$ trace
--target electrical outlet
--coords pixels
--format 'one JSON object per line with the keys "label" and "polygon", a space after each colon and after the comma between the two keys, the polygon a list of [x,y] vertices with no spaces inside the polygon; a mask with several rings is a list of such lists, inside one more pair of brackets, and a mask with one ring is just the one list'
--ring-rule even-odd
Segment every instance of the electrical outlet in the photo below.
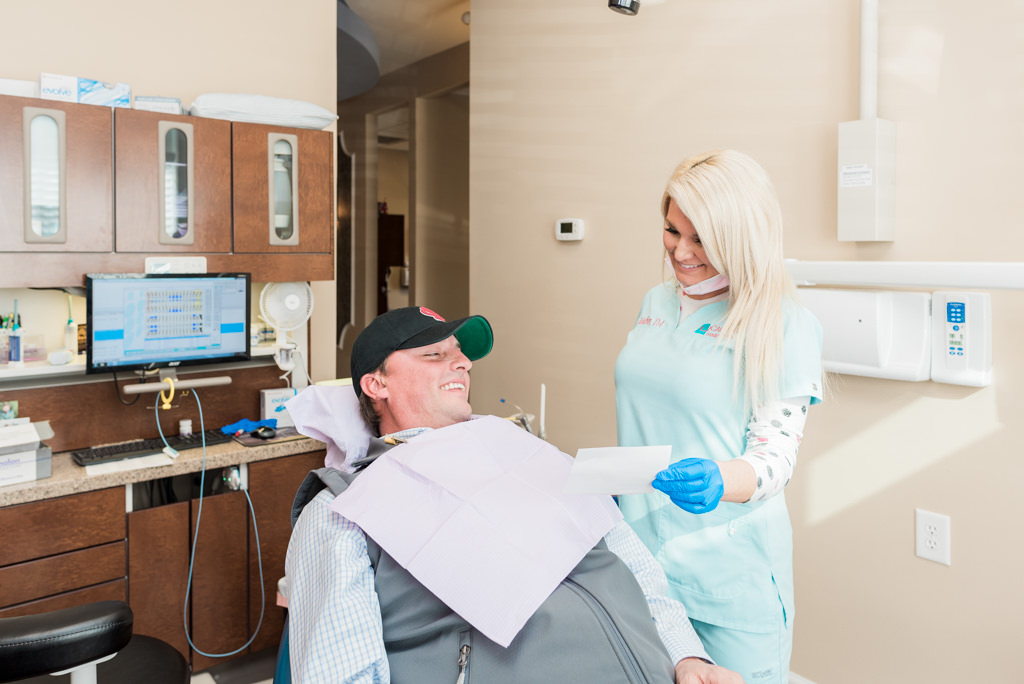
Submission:
{"label": "electrical outlet", "polygon": [[949,566],[951,562],[950,541],[950,530],[951,524],[949,516],[920,509],[916,509],[916,535],[915,543],[917,556],[929,560]]}

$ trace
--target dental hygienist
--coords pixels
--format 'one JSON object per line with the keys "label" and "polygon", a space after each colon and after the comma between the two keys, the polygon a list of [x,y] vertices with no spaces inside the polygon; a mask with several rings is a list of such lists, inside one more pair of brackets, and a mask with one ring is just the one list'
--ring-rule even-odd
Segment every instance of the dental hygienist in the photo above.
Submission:
{"label": "dental hygienist", "polygon": [[740,152],[725,150],[696,155],[679,164],[669,180],[661,202],[665,259],[675,276],[649,290],[615,368],[619,444],[626,446],[671,444],[673,463],[652,482],[658,493],[620,496],[620,506],[626,518],[666,569],[672,596],[683,602],[709,654],[719,663],[740,673],[747,684],[781,684],[788,680],[794,613],[792,532],[783,492],[792,475],[809,405],[822,401],[821,327],[811,313],[799,305],[783,262],[781,209],[768,176],[754,160]]}

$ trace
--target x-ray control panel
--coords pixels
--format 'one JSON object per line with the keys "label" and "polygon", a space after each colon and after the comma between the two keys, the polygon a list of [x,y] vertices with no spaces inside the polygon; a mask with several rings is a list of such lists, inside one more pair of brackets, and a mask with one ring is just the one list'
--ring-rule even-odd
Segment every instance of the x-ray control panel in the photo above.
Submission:
{"label": "x-ray control panel", "polygon": [[991,384],[991,302],[989,293],[935,292],[932,296],[932,364],[931,377],[933,381],[981,387]]}

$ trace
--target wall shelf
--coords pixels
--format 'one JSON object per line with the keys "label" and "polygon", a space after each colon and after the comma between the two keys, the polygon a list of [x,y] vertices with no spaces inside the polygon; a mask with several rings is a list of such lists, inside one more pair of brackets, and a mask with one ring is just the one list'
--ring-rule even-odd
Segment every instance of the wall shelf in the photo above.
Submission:
{"label": "wall shelf", "polygon": [[80,353],[75,360],[68,364],[62,365],[52,365],[47,361],[38,361],[24,362],[20,367],[13,367],[8,364],[0,364],[0,381],[34,377],[41,377],[65,375],[84,374],[85,370],[85,355]]}
{"label": "wall shelf", "polygon": [[[8,364],[0,364],[0,387],[8,382],[38,379],[42,380],[49,379],[62,380],[77,376],[85,379],[85,354],[80,354],[71,363],[63,365],[52,365],[47,361],[39,361],[25,362],[19,367],[12,367]],[[256,345],[251,348],[251,355],[254,360],[273,356],[276,347],[273,343]],[[190,366],[186,369],[193,372],[199,372],[212,369],[212,366]],[[103,379],[104,375],[88,376],[93,381]]]}
{"label": "wall shelf", "polygon": [[957,288],[990,290],[995,289],[1024,290],[1024,262],[935,262],[865,261],[806,261],[787,259],[785,265],[796,285],[842,285],[872,287],[914,287],[952,289]]}

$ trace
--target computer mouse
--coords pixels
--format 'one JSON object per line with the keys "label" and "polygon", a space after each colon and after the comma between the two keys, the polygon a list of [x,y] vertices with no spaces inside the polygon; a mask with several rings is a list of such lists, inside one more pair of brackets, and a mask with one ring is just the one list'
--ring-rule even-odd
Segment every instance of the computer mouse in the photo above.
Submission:
{"label": "computer mouse", "polygon": [[273,428],[268,426],[260,426],[249,434],[254,437],[265,440],[275,437],[277,431]]}

